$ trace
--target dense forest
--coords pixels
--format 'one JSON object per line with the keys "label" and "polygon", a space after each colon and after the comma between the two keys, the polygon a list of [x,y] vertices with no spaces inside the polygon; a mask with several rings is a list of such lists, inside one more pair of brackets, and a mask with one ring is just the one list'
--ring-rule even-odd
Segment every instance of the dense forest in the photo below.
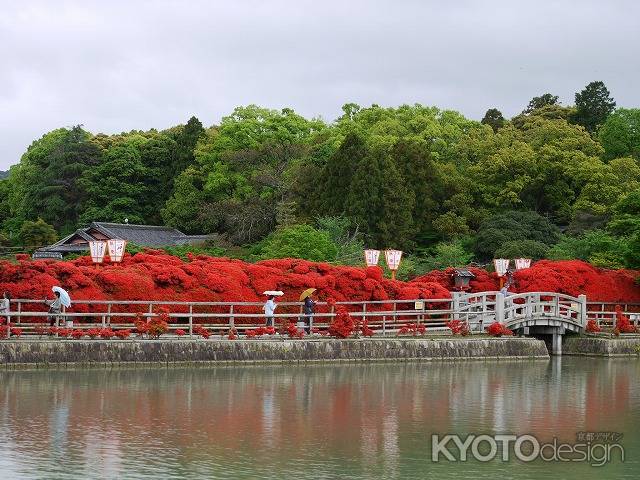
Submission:
{"label": "dense forest", "polygon": [[390,108],[345,104],[342,115],[332,123],[302,117],[289,108],[278,111],[254,106],[238,107],[218,124],[207,128],[194,116],[185,124],[162,131],[133,131],[116,135],[92,134],[79,127],[55,129],[33,143],[0,183],[0,243],[5,253],[34,249],[93,221],[165,224],[193,234],[218,233],[216,242],[199,250],[249,259],[295,257],[346,264],[362,262],[362,246],[402,249],[408,253],[403,270],[410,276],[435,268],[488,262],[493,256],[586,260],[597,266],[640,268],[640,109],[618,107],[603,82],[592,82],[575,95],[575,105],[562,105],[552,93],[533,98],[519,115],[506,120],[497,108],[490,108],[481,121],[467,119],[460,113],[416,104]]}

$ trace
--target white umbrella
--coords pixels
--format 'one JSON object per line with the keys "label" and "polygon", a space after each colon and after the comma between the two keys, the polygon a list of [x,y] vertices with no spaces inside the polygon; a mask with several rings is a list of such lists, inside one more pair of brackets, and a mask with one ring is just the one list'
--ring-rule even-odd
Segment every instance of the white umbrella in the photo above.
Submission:
{"label": "white umbrella", "polygon": [[283,296],[284,294],[284,292],[280,291],[265,291],[264,290],[263,295],[272,296]]}
{"label": "white umbrella", "polygon": [[51,288],[53,292],[58,292],[60,295],[61,304],[68,308],[69,307],[71,306],[71,299],[67,291],[58,286],[55,286]]}

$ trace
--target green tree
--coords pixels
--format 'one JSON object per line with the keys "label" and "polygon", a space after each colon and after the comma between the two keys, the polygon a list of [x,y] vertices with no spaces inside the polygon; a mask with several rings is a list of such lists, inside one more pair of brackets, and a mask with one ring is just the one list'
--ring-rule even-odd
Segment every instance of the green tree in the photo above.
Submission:
{"label": "green tree", "polygon": [[370,239],[373,245],[381,248],[392,247],[406,248],[411,245],[413,236],[411,213],[413,209],[414,201],[413,193],[408,190],[403,179],[387,153],[379,151],[374,151],[361,160],[355,168],[348,192],[346,200],[344,213],[353,219]]}
{"label": "green tree", "polygon": [[146,143],[147,139],[140,135],[130,135],[122,138],[111,146],[104,154],[104,161],[99,165],[84,171],[77,184],[85,191],[85,198],[82,204],[83,213],[80,217],[80,221],[85,224],[94,221],[104,221],[121,223],[126,219],[133,224],[145,224],[147,220],[159,206],[152,203],[149,171],[141,161],[141,146]]}
{"label": "green tree", "polygon": [[490,108],[492,109],[488,109],[480,123],[491,126],[494,132],[498,131],[499,129],[503,127],[506,121],[502,114],[499,110],[495,108]]}
{"label": "green tree", "polygon": [[609,160],[614,158],[630,156],[640,161],[640,108],[630,109],[619,108],[608,117],[598,131],[598,137],[605,151],[605,159]]}
{"label": "green tree", "polygon": [[536,260],[545,258],[549,249],[548,245],[539,241],[526,239],[522,240],[514,240],[505,242],[496,250],[494,254],[496,258],[530,258]]}
{"label": "green tree", "polygon": [[600,230],[591,230],[578,237],[566,236],[562,236],[559,242],[549,249],[547,256],[551,259],[558,260],[563,260],[578,259],[587,261],[599,267],[612,268],[622,268],[625,262],[624,254],[627,249],[627,245],[624,239],[613,236],[607,232]]}
{"label": "green tree", "polygon": [[532,99],[522,113],[527,115],[535,110],[549,105],[553,106],[559,104],[559,97],[550,93],[546,93],[537,97],[533,97]]}
{"label": "green tree", "polygon": [[550,246],[556,243],[559,239],[559,229],[546,218],[532,211],[507,211],[493,216],[484,221],[477,233],[475,240],[474,250],[477,257],[483,261],[492,258],[501,247],[509,242],[527,240],[532,240]]}
{"label": "green tree", "polygon": [[261,242],[257,252],[260,258],[266,259],[277,258],[300,258],[313,261],[331,261],[335,260],[338,250],[327,232],[317,230],[308,225],[297,225],[276,230]]}
{"label": "green tree", "polygon": [[465,249],[464,245],[459,241],[454,241],[450,242],[441,242],[435,245],[433,255],[427,257],[424,261],[424,266],[427,271],[439,269],[444,269],[450,267],[458,267],[456,268],[467,266],[471,261],[473,257],[473,254]]}
{"label": "green tree", "polygon": [[411,213],[413,221],[414,236],[419,236],[432,228],[432,222],[437,212],[438,206],[434,194],[434,189],[437,188],[438,174],[431,157],[431,153],[424,142],[400,139],[391,150],[391,156],[398,173],[404,181],[405,188],[413,194],[414,201]]}
{"label": "green tree", "polygon": [[185,169],[195,161],[194,150],[199,140],[203,135],[205,131],[201,122],[193,115],[185,125],[177,128],[172,132],[175,143],[175,154],[173,160],[173,171],[171,177],[173,178]]}
{"label": "green tree", "polygon": [[618,201],[614,207],[614,212],[611,220],[607,228],[615,234],[622,236],[640,232],[640,188],[636,188],[622,196]]}
{"label": "green tree", "polygon": [[349,133],[344,139],[339,148],[328,160],[324,168],[322,179],[324,180],[321,192],[322,198],[322,212],[327,215],[341,215],[347,208],[346,204],[354,173],[355,168],[367,157],[367,148],[361,136],[355,133]]}
{"label": "green tree", "polygon": [[48,245],[54,243],[57,239],[57,234],[54,228],[39,217],[36,221],[24,221],[20,229],[19,236],[20,241],[25,247],[34,248]]}
{"label": "green tree", "polygon": [[592,133],[596,131],[600,125],[604,123],[608,116],[614,111],[616,104],[605,84],[601,81],[595,81],[588,84],[582,91],[575,94],[575,103],[577,111],[573,119],[574,122],[585,127],[586,130]]}
{"label": "green tree", "polygon": [[317,226],[319,230],[328,233],[333,243],[337,246],[338,250],[336,260],[342,263],[351,264],[361,264],[363,257],[364,245],[358,227],[351,218],[342,216],[327,216],[317,218]]}
{"label": "green tree", "polygon": [[11,185],[10,204],[12,216],[22,219],[34,219],[40,217],[61,231],[68,232],[76,228],[84,192],[77,183],[84,171],[100,163],[101,159],[101,151],[98,145],[91,141],[91,135],[83,130],[79,125],[70,129],[60,129],[52,131],[33,143],[22,157],[20,163],[11,168],[9,180]]}

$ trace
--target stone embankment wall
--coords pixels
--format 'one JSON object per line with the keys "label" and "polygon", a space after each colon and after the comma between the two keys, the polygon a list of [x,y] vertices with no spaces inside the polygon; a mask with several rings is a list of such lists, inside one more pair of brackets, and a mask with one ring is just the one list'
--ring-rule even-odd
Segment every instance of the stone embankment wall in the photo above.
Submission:
{"label": "stone embankment wall", "polygon": [[563,343],[563,355],[574,355],[605,356],[610,357],[640,355],[640,336],[626,337],[625,336],[609,338],[601,338],[589,336],[567,336]]}
{"label": "stone embankment wall", "polygon": [[412,338],[408,339],[290,340],[244,340],[230,341],[185,339],[177,340],[139,340],[89,341],[63,340],[7,340],[0,342],[0,365],[45,367],[58,365],[160,363],[189,363],[208,362],[217,363],[240,362],[258,363],[263,362],[352,361],[454,360],[459,359],[548,358],[548,353],[543,341],[530,338],[472,338],[438,339]]}

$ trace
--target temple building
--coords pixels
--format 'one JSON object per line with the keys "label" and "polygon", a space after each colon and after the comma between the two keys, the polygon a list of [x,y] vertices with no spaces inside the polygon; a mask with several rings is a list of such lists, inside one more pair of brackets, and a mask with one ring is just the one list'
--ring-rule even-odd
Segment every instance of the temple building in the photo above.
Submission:
{"label": "temple building", "polygon": [[49,246],[38,249],[34,254],[33,258],[61,258],[65,254],[89,252],[89,242],[96,240],[122,239],[139,246],[158,247],[199,244],[217,237],[213,235],[187,235],[176,229],[164,226],[139,225],[129,224],[98,222],[93,222],[87,227],[79,229],[70,235]]}

